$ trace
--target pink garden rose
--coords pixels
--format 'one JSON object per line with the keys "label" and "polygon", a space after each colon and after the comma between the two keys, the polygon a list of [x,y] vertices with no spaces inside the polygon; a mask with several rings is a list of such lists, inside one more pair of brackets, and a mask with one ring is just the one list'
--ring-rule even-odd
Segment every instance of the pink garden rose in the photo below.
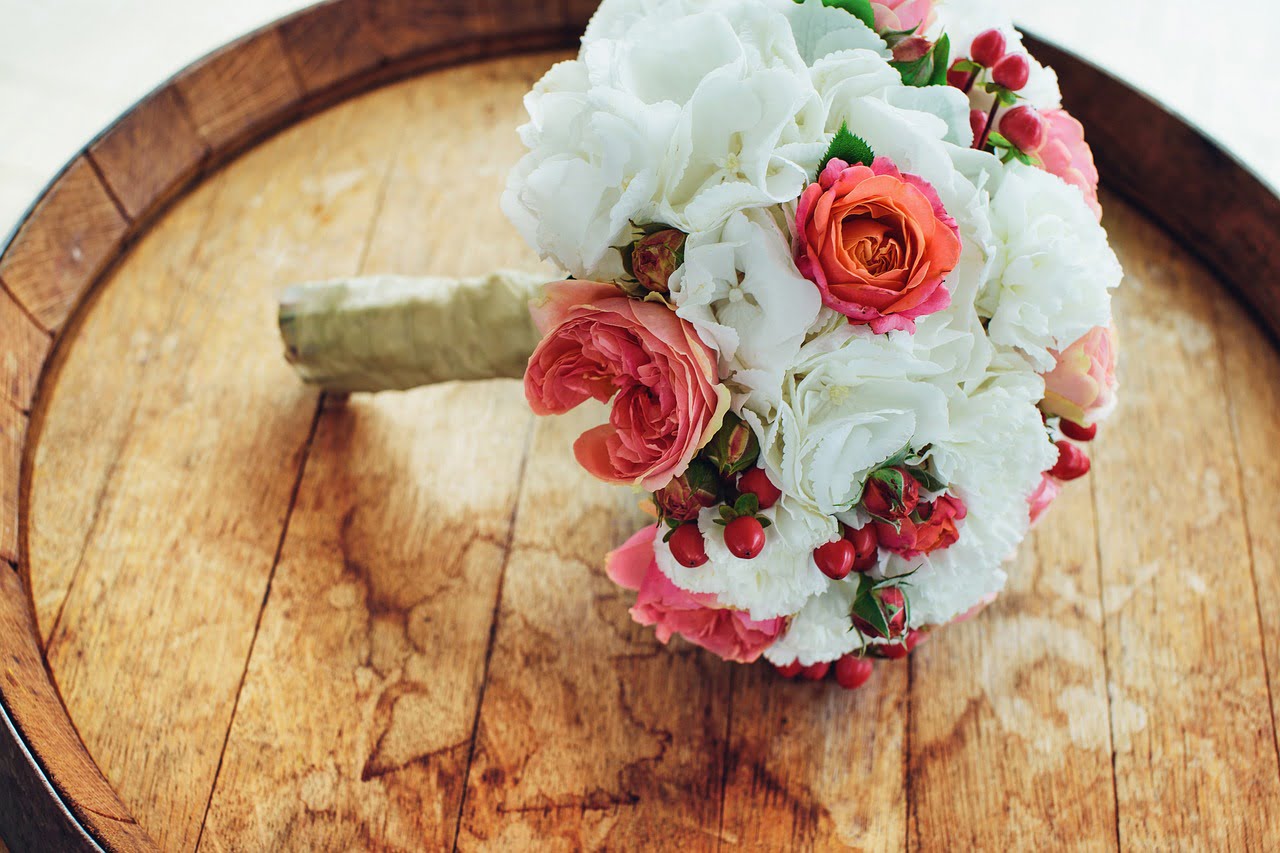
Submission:
{"label": "pink garden rose", "polygon": [[606,482],[641,484],[647,491],[658,491],[685,470],[700,448],[718,431],[729,403],[729,393],[718,383],[716,353],[701,341],[693,328],[663,303],[631,300],[613,285],[586,281],[568,281],[548,284],[545,299],[531,308],[536,325],[545,336],[530,359],[524,380],[526,397],[536,415],[563,414],[590,398],[603,402],[614,401],[609,423],[585,432],[575,444],[575,454],[582,467]]}
{"label": "pink garden rose", "polygon": [[610,578],[622,587],[638,592],[636,603],[630,612],[637,624],[655,627],[657,638],[665,645],[675,633],[726,660],[742,663],[752,663],[773,643],[786,627],[786,619],[781,617],[764,621],[753,621],[746,612],[719,606],[715,595],[689,593],[675,586],[659,569],[654,554],[654,544],[658,531],[656,526],[647,526],[607,557],[607,571]]}
{"label": "pink garden rose", "polygon": [[879,157],[868,167],[833,159],[801,197],[796,215],[795,258],[799,272],[819,286],[824,304],[849,318],[854,324],[868,324],[877,335],[893,330],[915,331],[915,319],[948,307],[951,295],[942,283],[959,261],[961,248],[957,225],[946,211],[932,186],[917,176],[901,173],[889,158]]}
{"label": "pink garden rose", "polygon": [[1079,187],[1085,195],[1086,200],[1100,220],[1102,215],[1102,209],[1098,199],[1099,176],[1090,147],[1085,140],[1083,126],[1064,109],[1042,111],[1040,115],[1047,127],[1047,136],[1044,145],[1036,154],[1041,159],[1043,168],[1071,185]]}
{"label": "pink garden rose", "polygon": [[1045,375],[1046,395],[1040,407],[1048,415],[1061,417],[1078,424],[1087,426],[1106,416],[1114,404],[1117,381],[1116,374],[1117,346],[1114,329],[1107,327],[1095,327],[1061,353],[1056,354],[1057,364],[1051,372]]}
{"label": "pink garden rose", "polygon": [[1028,500],[1030,512],[1030,520],[1034,524],[1040,519],[1060,493],[1062,488],[1062,483],[1055,478],[1045,473],[1040,484]]}
{"label": "pink garden rose", "polygon": [[935,0],[874,0],[871,4],[874,14],[876,31],[881,34],[893,32],[914,31],[923,31],[933,22]]}

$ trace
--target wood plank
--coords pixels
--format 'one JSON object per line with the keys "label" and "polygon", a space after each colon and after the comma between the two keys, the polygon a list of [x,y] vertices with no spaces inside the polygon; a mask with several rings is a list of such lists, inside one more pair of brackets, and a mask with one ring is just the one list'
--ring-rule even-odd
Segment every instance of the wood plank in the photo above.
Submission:
{"label": "wood plank", "polygon": [[435,0],[429,4],[416,0],[380,0],[370,3],[368,21],[379,53],[391,59],[454,47],[478,37],[499,38],[538,32],[553,32],[566,28],[565,11],[560,2],[548,4],[527,3],[516,4],[493,0]]}
{"label": "wood plank", "polygon": [[678,640],[664,649],[650,630],[632,624],[627,613],[635,595],[614,585],[603,573],[604,555],[646,522],[632,493],[594,481],[574,464],[571,448],[574,437],[603,419],[600,408],[585,407],[560,418],[540,419],[535,426],[506,574],[458,840],[458,848],[575,850],[620,848],[713,849],[718,843],[731,665]]}
{"label": "wood plank", "polygon": [[[28,598],[18,573],[6,564],[0,564],[0,637],[5,637],[5,654],[0,694],[3,698],[5,720],[0,722],[0,729],[11,723],[23,734],[48,779],[60,789],[76,792],[69,804],[77,816],[110,850],[140,850],[153,846],[146,832],[137,824],[85,752],[76,731],[64,713],[57,691],[45,674],[44,660],[36,643],[36,633]],[[57,836],[50,835],[47,816],[37,814],[36,810],[52,808],[51,799],[40,802],[0,802],[0,817],[12,843],[39,842],[26,849],[83,849],[82,841],[73,833],[58,830]],[[0,751],[0,776],[31,784],[31,770],[24,755],[17,755],[6,731],[5,748]]]}
{"label": "wood plank", "polygon": [[[323,414],[233,726],[201,847],[210,849],[323,849],[447,847],[453,843],[494,611],[531,417],[518,384],[504,382],[445,386],[401,394],[360,397]],[[518,140],[505,133],[519,109],[519,93],[553,61],[545,56],[453,70],[398,86],[408,121],[365,262],[365,270],[466,274],[502,266],[534,268],[538,261],[500,214],[498,200],[507,165],[519,156]],[[481,169],[465,168],[469,153],[483,147],[494,162]],[[445,199],[455,199],[449,217],[438,217]],[[301,790],[301,798],[274,796],[280,790]]]}
{"label": "wood plank", "polygon": [[24,411],[30,410],[42,368],[52,346],[51,339],[19,306],[6,290],[0,288],[0,401],[5,401]]}
{"label": "wood plank", "polygon": [[200,136],[174,87],[166,86],[145,98],[92,145],[89,150],[104,179],[130,218],[136,222],[146,218],[166,202],[196,173],[209,154],[208,147]]}
{"label": "wood plank", "polygon": [[[35,473],[26,528],[33,565],[30,580],[42,642],[48,644],[101,513],[109,501],[113,475],[142,408],[141,392],[156,364],[167,364],[175,348],[186,345],[177,338],[183,317],[189,316],[184,293],[174,293],[196,264],[220,190],[221,178],[216,178],[164,217],[114,274],[103,298],[97,300],[85,322],[92,351],[80,351],[80,341],[61,351],[49,368],[58,379],[44,400],[44,414],[33,462]],[[120,330],[112,335],[95,330]]]}
{"label": "wood plank", "polygon": [[5,570],[6,564],[16,566],[19,561],[19,509],[20,475],[22,454],[28,431],[28,418],[11,403],[0,400],[0,570]]}
{"label": "wood plank", "polygon": [[726,844],[754,849],[817,849],[902,850],[906,844],[907,793],[904,756],[906,748],[908,669],[904,662],[881,662],[871,682],[853,694],[829,680],[820,684],[786,681],[765,664],[735,671],[728,771],[723,810],[723,839]]}
{"label": "wood plank", "polygon": [[[355,269],[381,189],[368,168],[384,154],[398,109],[394,95],[375,94],[356,107],[342,107],[266,144],[223,172],[216,196],[198,195],[184,203],[212,204],[213,214],[192,267],[166,274],[172,286],[173,325],[128,400],[103,400],[98,406],[133,405],[138,411],[113,469],[48,655],[69,709],[90,750],[122,796],[165,849],[192,849],[207,805],[258,616],[314,417],[316,394],[299,386],[279,354],[272,293],[290,281]],[[107,324],[108,313],[91,312],[68,359],[95,358],[95,340],[133,333]],[[101,299],[133,302],[137,294],[109,286]],[[92,408],[62,413],[62,417],[94,418]],[[39,554],[32,553],[32,572],[40,571]]]}
{"label": "wood plank", "polygon": [[1261,847],[1280,830],[1280,777],[1249,553],[1220,355],[1212,317],[1217,285],[1201,268],[1186,261],[1172,242],[1128,208],[1112,202],[1107,223],[1129,275],[1116,303],[1125,353],[1121,366],[1122,406],[1094,454],[1105,632],[1110,668],[1110,697],[1121,846],[1136,848],[1161,847],[1174,838],[1189,847]]}
{"label": "wood plank", "polygon": [[360,0],[330,0],[284,20],[277,26],[284,48],[299,77],[305,91],[310,94],[346,80],[372,68],[385,60],[373,32],[371,18],[371,3]]}
{"label": "wood plank", "polygon": [[129,226],[87,158],[82,155],[74,160],[38,204],[19,230],[0,261],[0,279],[23,306],[49,331],[62,327],[73,307],[95,280],[104,266],[115,258]]}
{"label": "wood plank", "polygon": [[569,27],[583,30],[600,5],[600,0],[564,0],[566,7],[566,21]]}
{"label": "wood plank", "polygon": [[174,83],[186,105],[200,135],[218,157],[251,140],[255,135],[279,124],[283,115],[302,98],[302,88],[285,52],[278,31],[273,28],[253,34],[225,48],[182,72]]}
{"label": "wood plank", "polygon": [[[1010,580],[1000,600],[973,620],[940,630],[913,655],[910,721],[910,847],[927,850],[959,845],[970,849],[1024,849],[1030,847],[1110,849],[1116,845],[1116,821],[1106,667],[1091,486],[1106,490],[1106,481],[1070,483],[1008,569]],[[1107,442],[1113,431],[1106,429],[1098,441]]]}
{"label": "wood plank", "polygon": [[1218,341],[1222,344],[1227,394],[1241,480],[1243,506],[1265,653],[1274,727],[1280,732],[1280,710],[1275,702],[1280,674],[1280,531],[1274,522],[1280,517],[1280,496],[1274,484],[1280,480],[1280,418],[1276,417],[1280,409],[1280,356],[1272,342],[1257,325],[1257,318],[1233,300],[1215,299]]}

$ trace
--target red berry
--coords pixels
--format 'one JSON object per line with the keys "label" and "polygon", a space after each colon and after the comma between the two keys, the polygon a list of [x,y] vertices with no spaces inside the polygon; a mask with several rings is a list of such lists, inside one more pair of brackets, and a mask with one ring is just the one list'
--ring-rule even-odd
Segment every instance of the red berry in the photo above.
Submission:
{"label": "red berry", "polygon": [[839,659],[835,665],[835,677],[840,686],[848,690],[854,690],[864,685],[870,678],[874,670],[873,664],[870,660],[851,653]]}
{"label": "red berry", "polygon": [[970,51],[970,57],[974,62],[987,67],[995,66],[1006,54],[1006,37],[997,29],[987,29],[974,38]]}
{"label": "red berry", "polygon": [[1030,65],[1026,56],[1021,54],[1009,54],[1000,59],[992,68],[991,75],[992,81],[1008,90],[1016,92],[1025,87],[1029,79],[1030,71]]}
{"label": "red berry", "polygon": [[675,530],[669,541],[669,546],[673,557],[683,566],[687,568],[697,568],[708,562],[703,535],[696,524],[685,524]]}
{"label": "red berry", "polygon": [[784,666],[775,666],[776,670],[783,678],[792,679],[799,675],[803,668],[798,660]]}
{"label": "red berry", "polygon": [[958,89],[964,90],[969,82],[973,72],[957,70],[954,66],[963,60],[957,60],[953,64],[947,75],[947,84]]}
{"label": "red berry", "polygon": [[763,549],[766,541],[764,529],[760,521],[754,517],[748,516],[740,516],[726,525],[724,541],[731,553],[737,558],[747,560],[753,559],[759,555]]}
{"label": "red berry", "polygon": [[1060,430],[1067,438],[1082,442],[1089,442],[1095,439],[1098,431],[1097,425],[1084,426],[1062,418],[1059,425]]}
{"label": "red berry", "polygon": [[857,530],[846,529],[845,534],[846,539],[852,543],[855,553],[855,557],[852,570],[861,573],[869,571],[878,564],[878,537],[874,524],[869,524]]}
{"label": "red berry", "polygon": [[744,494],[750,493],[756,495],[761,510],[768,509],[775,505],[782,496],[782,492],[771,480],[763,468],[753,468],[744,473],[738,481],[738,491]]}
{"label": "red berry", "polygon": [[1039,152],[1044,146],[1047,139],[1047,125],[1036,110],[1024,105],[1015,107],[1004,114],[1000,122],[1000,133],[1020,151],[1033,154]]}
{"label": "red berry", "polygon": [[1091,465],[1090,459],[1078,446],[1066,441],[1058,441],[1056,445],[1059,451],[1059,457],[1057,462],[1049,472],[1049,475],[1065,482],[1081,478],[1090,472]]}
{"label": "red berry", "polygon": [[824,575],[834,580],[844,580],[852,571],[856,556],[856,552],[854,544],[844,538],[821,546],[815,550],[814,555],[815,562]]}
{"label": "red berry", "polygon": [[821,662],[805,667],[801,671],[802,677],[808,680],[815,681],[820,681],[826,677],[831,668],[830,662]]}

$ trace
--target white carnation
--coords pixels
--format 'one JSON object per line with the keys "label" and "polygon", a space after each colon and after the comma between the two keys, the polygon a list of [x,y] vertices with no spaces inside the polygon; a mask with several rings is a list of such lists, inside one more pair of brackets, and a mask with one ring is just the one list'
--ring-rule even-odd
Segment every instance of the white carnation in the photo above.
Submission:
{"label": "white carnation", "polygon": [[817,663],[833,661],[860,648],[865,641],[861,634],[852,627],[850,614],[858,586],[858,576],[831,585],[828,591],[811,599],[790,621],[787,630],[764,653],[766,659],[778,666],[785,666],[798,661],[803,667]]}
{"label": "white carnation", "polygon": [[978,297],[978,310],[990,318],[989,335],[997,345],[1019,349],[1041,373],[1052,369],[1055,362],[1051,350],[1063,350],[1093,328],[1110,322],[1110,292],[1122,280],[1122,270],[1104,231],[1078,190],[1042,170],[1012,163],[1000,170],[989,208],[997,253],[990,279]]}
{"label": "white carnation", "polygon": [[714,509],[703,510],[699,518],[699,526],[704,536],[708,563],[696,568],[686,568],[674,559],[668,546],[659,540],[654,545],[659,569],[676,585],[690,592],[715,594],[722,605],[747,611],[753,620],[764,620],[792,614],[801,608],[809,598],[825,591],[832,582],[817,568],[812,556],[815,548],[839,536],[836,520],[813,513],[785,496],[779,503],[760,514],[774,522],[766,531],[766,547],[755,559],[745,560],[735,557],[724,543],[724,527],[715,523],[720,514]]}

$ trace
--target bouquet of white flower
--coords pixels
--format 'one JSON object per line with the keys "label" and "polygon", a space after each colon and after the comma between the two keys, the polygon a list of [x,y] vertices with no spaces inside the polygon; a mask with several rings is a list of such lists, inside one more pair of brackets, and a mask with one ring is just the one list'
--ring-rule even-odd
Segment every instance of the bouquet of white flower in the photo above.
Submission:
{"label": "bouquet of white flower", "polygon": [[[287,300],[282,319],[292,355],[309,377],[334,387],[373,390],[453,377],[514,374],[524,365],[525,394],[537,414],[563,413],[590,398],[613,403],[609,421],[578,439],[576,457],[595,476],[649,491],[656,520],[608,558],[610,577],[639,593],[633,617],[740,662],[764,656],[786,674],[822,678],[832,669],[846,688],[866,682],[874,657],[901,658],[933,627],[964,617],[995,598],[1006,580],[1002,567],[1064,482],[1089,471],[1082,449],[1115,399],[1110,296],[1122,273],[1098,220],[1097,174],[1081,128],[1060,106],[1056,77],[1027,54],[1015,29],[974,2],[912,0],[603,0],[575,60],[556,64],[525,99],[531,121],[519,130],[529,151],[512,173],[503,208],[530,243],[569,275],[544,287],[512,276],[434,285],[430,296],[407,297],[402,284],[380,290],[387,298],[304,289]],[[530,296],[533,324],[512,317],[511,305]]]}

